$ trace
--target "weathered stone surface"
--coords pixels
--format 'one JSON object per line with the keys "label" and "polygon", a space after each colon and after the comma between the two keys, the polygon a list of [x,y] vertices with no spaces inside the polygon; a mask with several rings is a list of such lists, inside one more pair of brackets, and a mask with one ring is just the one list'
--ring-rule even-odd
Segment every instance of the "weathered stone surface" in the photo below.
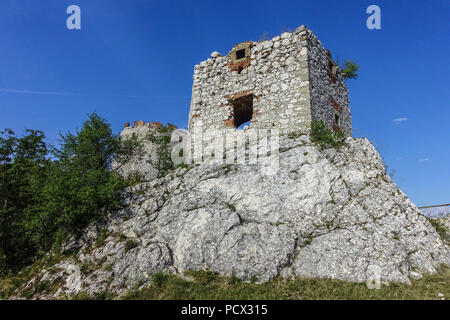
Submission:
{"label": "weathered stone surface", "polygon": [[[76,258],[69,258],[43,272],[52,282],[61,277],[63,285],[56,294],[44,298],[75,294],[81,290],[90,293],[105,291],[121,295],[131,288],[147,285],[156,272],[166,270],[177,274],[190,269],[208,269],[224,275],[234,275],[245,280],[256,278],[260,281],[266,281],[278,275],[328,278],[364,282],[377,269],[382,282],[409,282],[409,278],[419,279],[423,273],[435,273],[441,264],[450,264],[450,252],[430,223],[387,174],[381,158],[371,143],[366,139],[346,138],[346,145],[339,150],[331,149],[321,151],[309,142],[308,135],[293,139],[281,136],[280,163],[278,174],[271,176],[262,175],[258,165],[213,165],[203,164],[178,169],[166,177],[137,185],[126,191],[123,196],[125,209],[112,213],[104,223],[89,227],[79,240],[71,239],[71,246],[77,250]],[[109,236],[101,244],[97,243],[101,231]],[[92,266],[89,272],[73,272],[87,265]]]}
{"label": "weathered stone surface", "polygon": [[157,154],[156,147],[150,140],[150,135],[155,134],[155,130],[149,125],[145,125],[144,121],[135,121],[135,126],[125,126],[120,135],[120,139],[129,139],[134,135],[142,144],[142,151],[134,154],[129,160],[124,163],[113,162],[112,169],[117,171],[118,173],[127,178],[133,175],[137,174],[141,175],[144,180],[152,180],[158,176],[158,170],[154,167],[157,160]]}
{"label": "weathered stone surface", "polygon": [[237,126],[240,121],[233,121],[243,116],[234,106],[233,101],[237,95],[248,95],[251,99],[253,109],[258,109],[259,113],[254,114],[244,122],[250,121],[249,126],[256,129],[277,127],[284,133],[301,131],[306,133],[310,128],[311,119],[321,119],[331,128],[340,128],[346,135],[351,136],[352,128],[348,94],[343,75],[336,66],[330,67],[331,57],[314,34],[303,25],[293,33],[287,31],[272,39],[259,42],[249,41],[235,45],[226,55],[218,57],[216,53],[211,54],[212,58],[202,62],[194,67],[192,94],[188,129],[192,131],[201,126],[203,130],[214,129],[222,129]]}

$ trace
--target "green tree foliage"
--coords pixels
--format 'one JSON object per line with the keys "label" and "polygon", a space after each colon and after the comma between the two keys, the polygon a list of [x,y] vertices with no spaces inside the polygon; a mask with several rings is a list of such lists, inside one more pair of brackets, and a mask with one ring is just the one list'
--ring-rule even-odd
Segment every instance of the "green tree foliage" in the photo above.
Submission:
{"label": "green tree foliage", "polygon": [[357,79],[358,77],[358,72],[360,68],[359,65],[352,61],[346,60],[345,60],[343,65],[340,68],[343,74],[345,79]]}
{"label": "green tree foliage", "polygon": [[157,147],[157,162],[153,164],[158,171],[158,177],[162,177],[166,175],[169,171],[173,169],[174,167],[171,157],[171,151],[170,146],[171,134],[173,130],[173,126],[168,125],[157,129],[156,133],[151,135],[150,139]]}
{"label": "green tree foliage", "polygon": [[0,254],[0,271],[8,266],[25,264],[33,257],[35,249],[25,236],[26,232],[24,221],[26,220],[26,211],[28,207],[35,205],[35,199],[33,191],[40,188],[44,180],[46,168],[49,162],[46,158],[48,152],[47,147],[44,141],[45,137],[41,131],[31,130],[26,130],[25,135],[21,138],[17,138],[12,130],[6,129],[0,133]]}
{"label": "green tree foliage", "polygon": [[45,137],[41,131],[27,130],[23,138],[18,138],[12,130],[6,129],[0,133],[0,271],[15,270],[31,262],[55,245],[59,244],[69,235],[79,231],[91,222],[101,219],[109,211],[119,207],[118,192],[131,183],[117,175],[111,169],[113,158],[125,162],[139,146],[135,140],[121,142],[112,132],[109,124],[94,112],[76,134],[61,135],[61,146],[50,148],[44,143]]}
{"label": "green tree foliage", "polygon": [[345,138],[345,134],[341,130],[333,131],[321,120],[313,120],[311,123],[311,141],[318,145],[322,148],[331,147],[338,148],[342,146],[344,142]]}
{"label": "green tree foliage", "polygon": [[53,151],[57,159],[48,171],[47,182],[40,192],[36,194],[41,200],[39,205],[32,208],[29,221],[30,236],[43,251],[48,250],[55,240],[59,242],[69,234],[79,231],[90,222],[100,219],[107,211],[115,208],[119,204],[116,192],[127,186],[125,181],[110,171],[112,161],[119,144],[118,139],[113,134],[108,123],[94,112],[75,135],[70,133],[61,137],[61,148]]}

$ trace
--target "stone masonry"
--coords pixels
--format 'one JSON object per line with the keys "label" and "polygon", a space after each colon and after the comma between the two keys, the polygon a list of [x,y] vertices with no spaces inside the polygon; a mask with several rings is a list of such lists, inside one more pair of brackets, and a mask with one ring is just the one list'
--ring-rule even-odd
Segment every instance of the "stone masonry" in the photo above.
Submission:
{"label": "stone masonry", "polygon": [[229,129],[247,125],[251,128],[262,129],[278,128],[284,134],[292,132],[309,132],[311,119],[323,119],[333,130],[341,130],[348,136],[352,136],[352,129],[348,93],[342,73],[331,57],[330,52],[322,47],[321,43],[313,33],[304,26],[300,26],[294,33],[286,32],[270,40],[258,42],[247,41],[234,46],[226,56],[214,51],[208,60],[202,62],[194,68],[192,96],[189,118],[189,131],[192,131],[200,122],[203,129]]}

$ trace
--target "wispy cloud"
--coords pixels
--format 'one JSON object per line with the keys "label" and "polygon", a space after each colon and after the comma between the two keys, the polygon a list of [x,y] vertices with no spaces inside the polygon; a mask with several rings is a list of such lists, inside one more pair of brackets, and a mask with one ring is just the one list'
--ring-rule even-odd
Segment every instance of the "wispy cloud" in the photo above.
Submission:
{"label": "wispy cloud", "polygon": [[[40,91],[26,90],[18,89],[0,88],[0,92],[18,94],[46,95],[72,96],[91,96],[88,94],[84,94],[67,92],[49,91]],[[142,98],[146,99],[157,98],[186,98],[187,96],[162,96],[154,95],[156,96],[144,95],[122,94],[94,94],[94,96],[110,97],[127,98]]]}
{"label": "wispy cloud", "polygon": [[398,118],[391,120],[395,123],[400,123],[408,120],[409,119],[405,117],[402,117]]}
{"label": "wispy cloud", "polygon": [[137,95],[119,94],[107,94],[103,96],[114,97],[133,98],[185,98],[188,96],[157,96],[141,95]]}
{"label": "wispy cloud", "polygon": [[432,161],[428,158],[422,158],[424,159],[419,159],[418,162],[427,162]]}
{"label": "wispy cloud", "polygon": [[45,91],[34,91],[28,90],[14,89],[0,88],[0,92],[10,93],[23,94],[45,95],[61,95],[68,96],[66,95],[75,96],[80,95],[76,93],[63,92]]}

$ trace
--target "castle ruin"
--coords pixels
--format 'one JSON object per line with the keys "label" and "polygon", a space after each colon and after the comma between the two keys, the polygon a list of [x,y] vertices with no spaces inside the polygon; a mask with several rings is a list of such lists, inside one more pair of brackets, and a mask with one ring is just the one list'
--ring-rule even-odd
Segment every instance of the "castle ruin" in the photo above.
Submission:
{"label": "castle ruin", "polygon": [[352,135],[351,117],[348,94],[343,75],[331,56],[330,52],[322,47],[321,43],[313,33],[304,26],[300,26],[294,33],[286,32],[270,40],[258,42],[247,41],[234,46],[226,56],[214,51],[210,58],[195,66],[188,128],[191,132],[200,122],[203,129],[224,129],[237,128],[247,125],[251,128],[262,129],[278,128],[284,134],[295,132],[308,132],[312,119],[321,119],[333,130],[342,130],[348,137]]}
{"label": "castle ruin", "polygon": [[[313,33],[304,26],[300,26],[293,32],[285,32],[273,39],[257,42],[248,41],[234,45],[226,57],[217,52],[213,52],[210,58],[194,67],[193,85],[188,127],[190,133],[197,132],[201,136],[191,135],[184,154],[186,162],[191,163],[193,157],[199,161],[204,160],[216,153],[210,148],[217,142],[223,144],[223,148],[230,160],[235,159],[235,142],[239,141],[238,145],[248,151],[251,145],[259,142],[246,135],[248,129],[275,129],[282,134],[298,133],[302,134],[309,133],[312,119],[322,120],[335,131],[341,131],[348,136],[352,136],[352,128],[348,92],[343,74],[338,66],[333,60],[329,51],[323,48],[321,43]],[[124,168],[125,172],[135,171],[145,175],[148,179],[156,177],[156,170],[148,163],[153,163],[157,160],[154,148],[148,142],[148,135],[154,134],[163,125],[157,122],[147,123],[137,120],[132,127],[128,122],[120,136],[126,138],[136,134],[140,140],[145,140],[147,145],[145,167],[140,166],[142,159],[134,159]],[[216,141],[217,131],[227,133],[226,139]],[[258,137],[264,142],[266,135],[259,130]],[[264,156],[266,150],[258,147],[259,156]],[[178,144],[184,140],[181,136]]]}

